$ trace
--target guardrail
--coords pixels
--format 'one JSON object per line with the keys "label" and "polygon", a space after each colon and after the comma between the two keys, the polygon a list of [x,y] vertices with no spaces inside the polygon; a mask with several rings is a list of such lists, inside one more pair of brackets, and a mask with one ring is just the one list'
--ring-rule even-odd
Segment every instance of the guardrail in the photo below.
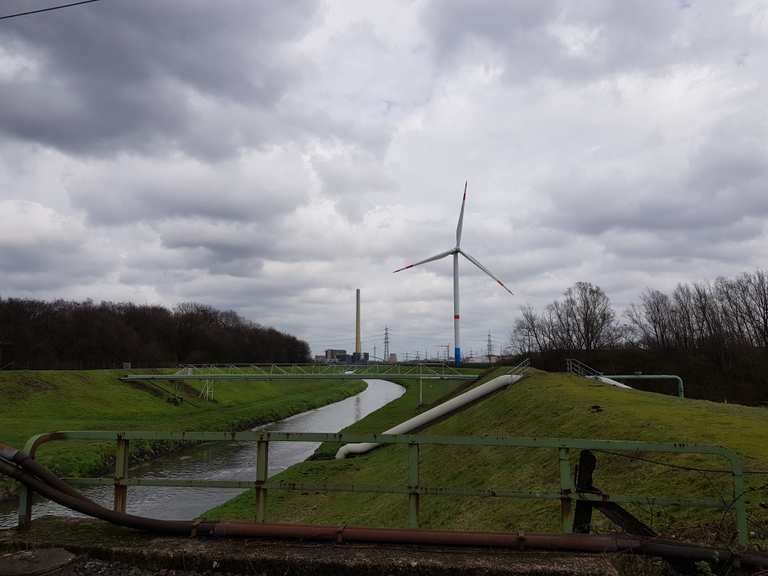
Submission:
{"label": "guardrail", "polygon": [[531,366],[530,359],[526,357],[518,363],[504,371],[504,374],[511,375],[526,375]]}
{"label": "guardrail", "polygon": [[588,378],[604,375],[601,372],[578,360],[571,358],[566,358],[566,371]]}
{"label": "guardrail", "polygon": [[[112,440],[117,442],[114,478],[66,478],[72,485],[114,485],[114,510],[125,511],[128,486],[255,488],[256,494],[255,520],[264,523],[268,491],[276,490],[311,492],[339,492],[407,495],[409,500],[409,526],[418,528],[420,503],[422,496],[466,496],[560,501],[561,530],[567,533],[573,531],[576,501],[611,501],[615,502],[717,509],[735,512],[738,543],[745,545],[748,539],[743,462],[736,453],[723,447],[680,443],[670,444],[625,441],[582,439],[506,437],[444,436],[331,433],[302,433],[257,431],[237,432],[70,431],[34,435],[25,446],[25,451],[33,457],[40,446],[51,441],[74,440]],[[577,491],[570,461],[570,450],[592,450],[634,453],[696,454],[720,457],[727,461],[733,481],[733,499],[728,502],[713,499],[599,494]],[[267,480],[269,442],[329,442],[408,445],[408,484],[403,486],[342,485],[311,484]],[[534,448],[556,450],[558,455],[560,492],[514,490],[496,487],[466,488],[427,486],[422,484],[419,472],[422,446]],[[226,441],[257,442],[256,473],[254,480],[190,480],[131,478],[128,473],[129,444],[131,440],[194,442]],[[26,487],[20,486],[19,528],[28,527],[31,521],[32,494]]]}

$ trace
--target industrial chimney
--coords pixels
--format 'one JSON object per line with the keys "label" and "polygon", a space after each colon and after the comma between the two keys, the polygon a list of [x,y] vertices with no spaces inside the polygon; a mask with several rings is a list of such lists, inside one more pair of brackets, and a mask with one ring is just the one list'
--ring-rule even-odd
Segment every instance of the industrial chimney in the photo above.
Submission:
{"label": "industrial chimney", "polygon": [[359,361],[361,357],[361,340],[360,317],[360,291],[359,287],[356,291],[356,314],[355,337],[355,353]]}

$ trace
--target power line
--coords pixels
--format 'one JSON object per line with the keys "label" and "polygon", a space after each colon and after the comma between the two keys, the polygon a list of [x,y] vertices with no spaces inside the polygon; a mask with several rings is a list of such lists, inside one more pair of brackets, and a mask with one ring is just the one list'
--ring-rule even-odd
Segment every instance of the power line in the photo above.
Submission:
{"label": "power line", "polygon": [[40,9],[24,12],[16,13],[4,16],[0,16],[0,20],[10,19],[13,18],[30,15],[39,13],[48,12],[61,9],[95,2],[100,0],[81,0],[81,1]]}

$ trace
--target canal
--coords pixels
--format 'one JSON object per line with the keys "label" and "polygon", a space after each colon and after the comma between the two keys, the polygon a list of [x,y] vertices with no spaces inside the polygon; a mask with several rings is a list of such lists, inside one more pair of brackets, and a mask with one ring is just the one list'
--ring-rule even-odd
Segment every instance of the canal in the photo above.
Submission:
{"label": "canal", "polygon": [[[131,475],[159,479],[253,480],[255,476],[256,443],[216,442],[192,447],[131,469]],[[337,432],[401,396],[406,389],[386,380],[366,379],[368,386],[363,392],[347,399],[257,428],[272,431],[309,432]],[[138,486],[129,488],[127,511],[132,514],[163,519],[189,520],[241,493],[244,489],[153,487]],[[274,442],[269,445],[269,477],[313,455],[318,443]],[[79,515],[50,501],[35,502],[32,518],[48,515],[73,516]],[[112,507],[112,489],[109,485],[82,489],[83,493],[93,500],[108,508]],[[16,508],[8,504],[0,505],[0,527],[16,526]]]}

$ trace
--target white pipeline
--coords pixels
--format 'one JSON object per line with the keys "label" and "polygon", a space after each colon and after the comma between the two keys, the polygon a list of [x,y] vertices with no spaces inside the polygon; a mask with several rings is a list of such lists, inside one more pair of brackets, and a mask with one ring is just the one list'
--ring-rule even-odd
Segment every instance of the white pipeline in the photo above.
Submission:
{"label": "white pipeline", "polygon": [[[514,383],[520,379],[522,375],[503,375],[495,378],[420,414],[385,431],[384,434],[406,434],[456,410],[476,400]],[[377,447],[379,443],[356,443],[343,445],[336,453],[336,459],[342,459],[351,454],[363,454]]]}
{"label": "white pipeline", "polygon": [[633,388],[616,380],[603,376],[595,376],[592,378],[602,382],[614,386],[625,389],[633,389]]}

